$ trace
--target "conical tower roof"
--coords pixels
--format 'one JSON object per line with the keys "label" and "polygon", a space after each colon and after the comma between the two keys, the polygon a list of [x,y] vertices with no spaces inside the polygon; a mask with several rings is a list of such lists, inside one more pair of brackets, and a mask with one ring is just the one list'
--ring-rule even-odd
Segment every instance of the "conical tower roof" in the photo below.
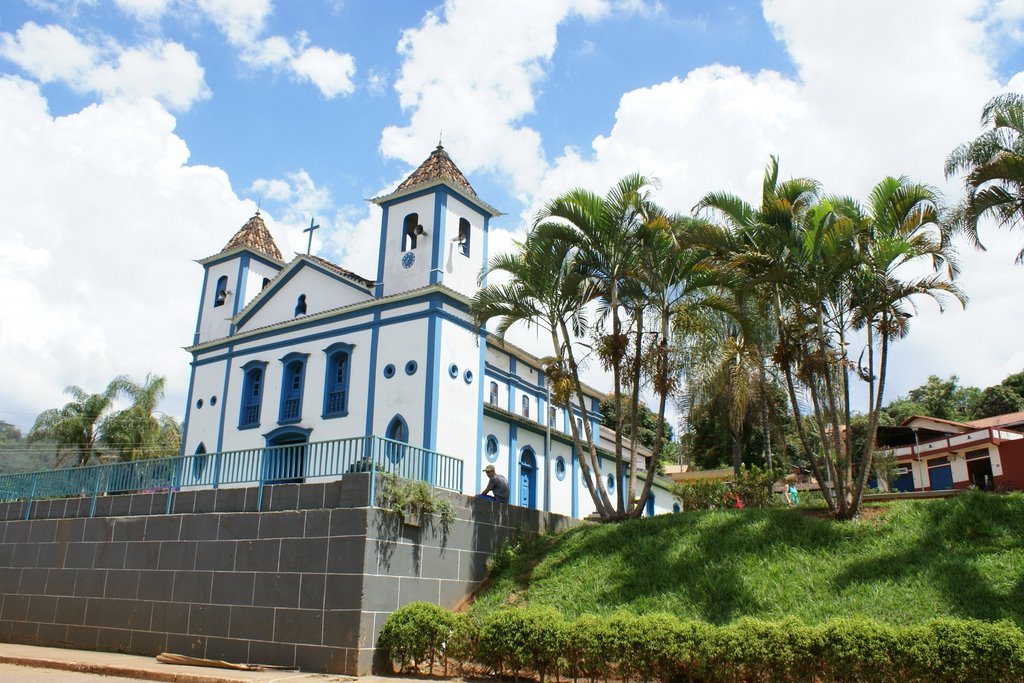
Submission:
{"label": "conical tower roof", "polygon": [[444,149],[443,145],[439,144],[436,148],[424,162],[407,178],[398,186],[396,193],[407,189],[439,179],[446,180],[467,192],[471,197],[477,197],[476,193],[464,175],[458,168]]}
{"label": "conical tower roof", "polygon": [[264,254],[270,256],[279,261],[283,260],[282,255],[258,210],[255,215],[232,237],[222,251],[227,251],[239,247],[247,247]]}

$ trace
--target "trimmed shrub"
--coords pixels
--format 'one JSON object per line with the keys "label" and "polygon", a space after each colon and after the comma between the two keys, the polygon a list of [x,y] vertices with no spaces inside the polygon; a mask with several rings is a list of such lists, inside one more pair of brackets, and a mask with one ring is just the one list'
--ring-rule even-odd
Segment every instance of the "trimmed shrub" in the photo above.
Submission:
{"label": "trimmed shrub", "polygon": [[897,629],[868,619],[853,618],[832,620],[814,628],[813,635],[820,665],[819,675],[823,681],[863,681],[867,683],[897,680],[906,680],[906,676],[913,676],[918,667],[917,661],[921,642],[912,635],[908,638],[905,629]]}
{"label": "trimmed shrub", "polygon": [[525,606],[527,607],[500,610],[486,617],[481,628],[477,651],[481,662],[499,672],[509,671],[516,677],[524,670],[536,672],[543,683],[548,673],[557,671],[560,655],[567,647],[567,626],[561,613],[549,606]]}
{"label": "trimmed shrub", "polygon": [[745,618],[731,624],[711,629],[703,647],[706,672],[715,674],[709,677],[714,680],[726,680],[783,682],[797,680],[812,680],[817,667],[817,655],[813,631],[791,617],[779,622],[767,622],[749,618]]}
{"label": "trimmed shrub", "polygon": [[566,626],[565,674],[569,677],[593,680],[609,678],[612,672],[612,664],[615,660],[612,650],[613,633],[608,619],[587,613]]}
{"label": "trimmed shrub", "polygon": [[528,606],[495,611],[478,624],[467,614],[456,615],[428,603],[412,603],[396,611],[386,622],[378,642],[392,660],[405,667],[443,658],[447,675],[449,659],[460,663],[479,662],[500,674],[537,674],[542,682],[552,674],[593,681],[620,678],[626,681],[700,681],[704,683],[776,683],[795,681],[822,683],[849,683],[1024,682],[1024,632],[1013,623],[942,618],[921,626],[892,626],[861,618],[838,619],[810,627],[791,617],[774,623],[746,618],[722,627],[694,621],[682,622],[672,615],[618,613],[609,618],[586,614],[570,624],[551,606]]}
{"label": "trimmed shrub", "polygon": [[444,648],[457,621],[453,613],[441,607],[425,602],[414,602],[401,607],[389,616],[382,629],[378,641],[378,646],[385,650],[390,661],[398,663],[400,669],[405,670],[410,664],[416,668],[423,662],[429,663],[431,671],[436,659],[444,657]]}
{"label": "trimmed shrub", "polygon": [[682,624],[674,615],[654,613],[638,616],[620,612],[611,618],[609,625],[612,632],[612,655],[617,663],[620,678],[644,681],[658,680],[663,681],[673,680],[680,670],[683,654],[680,650]]}

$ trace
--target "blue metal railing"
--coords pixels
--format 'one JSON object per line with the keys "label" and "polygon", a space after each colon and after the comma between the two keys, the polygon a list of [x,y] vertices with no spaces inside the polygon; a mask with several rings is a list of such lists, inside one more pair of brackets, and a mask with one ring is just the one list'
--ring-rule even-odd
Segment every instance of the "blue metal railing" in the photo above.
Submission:
{"label": "blue metal railing", "polygon": [[[223,452],[187,455],[24,473],[0,475],[0,502],[27,501],[24,516],[28,520],[33,500],[74,496],[91,497],[90,516],[94,515],[97,496],[130,493],[168,491],[167,512],[172,509],[173,493],[184,488],[217,488],[223,485],[251,484],[258,486],[257,508],[262,509],[262,494],[264,485],[304,482],[312,478],[339,478],[349,473],[374,471],[391,473],[401,478],[426,482],[434,487],[462,492],[463,460],[408,444],[375,436],[344,439]],[[375,477],[370,477],[369,505],[375,500]]]}

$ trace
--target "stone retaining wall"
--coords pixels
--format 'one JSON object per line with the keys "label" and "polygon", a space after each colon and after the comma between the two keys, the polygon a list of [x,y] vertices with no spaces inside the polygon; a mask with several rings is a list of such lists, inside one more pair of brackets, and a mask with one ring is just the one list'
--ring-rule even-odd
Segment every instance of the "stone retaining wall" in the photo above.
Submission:
{"label": "stone retaining wall", "polygon": [[310,671],[361,674],[371,671],[376,638],[388,614],[409,601],[425,600],[451,608],[470,593],[486,573],[486,559],[512,536],[568,527],[572,519],[450,494],[457,518],[448,530],[432,519],[419,526],[405,524],[392,512],[368,506],[368,475],[360,474],[327,484],[286,484],[264,487],[263,512],[256,511],[256,488],[240,488],[175,493],[171,514],[166,514],[166,493],[111,496],[98,499],[94,518],[88,518],[90,498],[35,502],[26,521],[24,503],[0,504],[0,622],[0,641],[153,655],[166,651],[210,658],[301,667]]}

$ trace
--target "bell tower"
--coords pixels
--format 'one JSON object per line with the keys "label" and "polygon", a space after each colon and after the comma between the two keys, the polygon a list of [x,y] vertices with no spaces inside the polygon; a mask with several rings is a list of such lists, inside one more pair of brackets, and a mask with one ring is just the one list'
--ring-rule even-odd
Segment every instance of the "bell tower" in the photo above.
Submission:
{"label": "bell tower", "polygon": [[234,332],[232,320],[238,313],[284,266],[282,256],[258,210],[231,239],[219,253],[198,261],[204,268],[204,281],[193,344],[228,336]]}
{"label": "bell tower", "polygon": [[502,214],[479,198],[467,179],[457,167],[440,143],[426,160],[390,194],[371,200],[383,209],[376,291],[377,298],[440,283],[470,298],[478,290],[477,279],[487,261],[487,237],[490,219]]}

